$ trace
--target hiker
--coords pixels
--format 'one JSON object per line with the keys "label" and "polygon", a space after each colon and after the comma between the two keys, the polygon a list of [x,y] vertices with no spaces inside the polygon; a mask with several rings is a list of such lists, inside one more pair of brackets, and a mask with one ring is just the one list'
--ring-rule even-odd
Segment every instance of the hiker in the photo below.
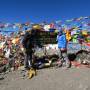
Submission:
{"label": "hiker", "polygon": [[35,34],[34,30],[30,30],[26,31],[26,32],[23,39],[22,43],[25,50],[25,60],[24,65],[26,70],[29,70],[32,66],[33,68],[33,63],[32,59],[34,55],[34,50],[33,52],[34,44],[34,40]]}
{"label": "hiker", "polygon": [[59,67],[63,65],[65,63],[66,68],[69,68],[70,66],[70,62],[67,55],[67,45],[66,34],[64,34],[62,30],[60,30],[57,36],[57,41],[59,53],[59,66],[58,64]]}

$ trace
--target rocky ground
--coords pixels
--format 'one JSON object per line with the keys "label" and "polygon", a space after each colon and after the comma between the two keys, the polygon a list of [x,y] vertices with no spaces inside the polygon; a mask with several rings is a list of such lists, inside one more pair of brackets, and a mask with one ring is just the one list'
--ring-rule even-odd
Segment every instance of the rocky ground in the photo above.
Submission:
{"label": "rocky ground", "polygon": [[[0,90],[90,90],[90,68],[82,67],[78,68],[72,67],[67,70],[63,68],[59,68],[51,67],[52,68],[42,69],[37,71],[37,76],[33,77],[32,79],[28,79],[28,77],[23,77],[23,73],[22,75],[21,71],[22,73],[22,69],[16,71],[10,72],[7,74],[5,74],[4,79],[2,77],[0,80]],[[50,51],[46,53],[54,54],[53,53],[53,52],[57,52],[53,50]],[[43,56],[44,52],[43,54],[43,51],[36,54],[39,55]],[[86,57],[85,55],[84,57]]]}
{"label": "rocky ground", "polygon": [[1,80],[0,81],[0,90],[90,90],[90,68],[84,68],[86,67],[78,68],[71,68],[67,70],[66,70],[63,68],[57,68],[57,70],[54,66],[54,68],[51,68],[39,70],[37,72],[37,76],[36,76],[31,79],[29,79],[26,77],[23,78],[21,72],[21,70],[16,71],[12,72],[9,73],[5,75],[5,79]]}

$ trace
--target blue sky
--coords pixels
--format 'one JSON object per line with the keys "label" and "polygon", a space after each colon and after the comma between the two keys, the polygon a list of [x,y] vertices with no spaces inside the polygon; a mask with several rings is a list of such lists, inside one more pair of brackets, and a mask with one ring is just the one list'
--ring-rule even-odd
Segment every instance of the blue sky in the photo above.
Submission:
{"label": "blue sky", "polygon": [[90,16],[90,0],[0,0],[0,21],[9,22],[25,22],[29,21],[37,23],[37,22],[41,22],[45,21],[49,22],[59,20],[65,20],[77,17],[84,16]]}

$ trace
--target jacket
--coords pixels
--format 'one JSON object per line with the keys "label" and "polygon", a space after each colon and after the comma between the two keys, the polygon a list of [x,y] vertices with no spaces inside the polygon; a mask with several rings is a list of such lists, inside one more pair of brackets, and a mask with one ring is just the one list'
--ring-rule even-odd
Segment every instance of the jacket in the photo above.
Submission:
{"label": "jacket", "polygon": [[32,35],[29,34],[29,32],[26,32],[24,37],[22,41],[23,47],[27,49],[31,49],[33,46],[33,39]]}
{"label": "jacket", "polygon": [[67,44],[66,35],[64,34],[60,35],[57,35],[57,40],[58,48],[67,48]]}

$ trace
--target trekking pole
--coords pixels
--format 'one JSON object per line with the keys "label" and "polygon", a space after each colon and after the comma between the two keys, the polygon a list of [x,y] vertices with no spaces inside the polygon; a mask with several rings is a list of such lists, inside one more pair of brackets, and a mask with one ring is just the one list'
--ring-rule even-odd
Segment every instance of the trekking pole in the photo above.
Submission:
{"label": "trekking pole", "polygon": [[44,46],[44,55],[47,56],[47,53],[46,46]]}

